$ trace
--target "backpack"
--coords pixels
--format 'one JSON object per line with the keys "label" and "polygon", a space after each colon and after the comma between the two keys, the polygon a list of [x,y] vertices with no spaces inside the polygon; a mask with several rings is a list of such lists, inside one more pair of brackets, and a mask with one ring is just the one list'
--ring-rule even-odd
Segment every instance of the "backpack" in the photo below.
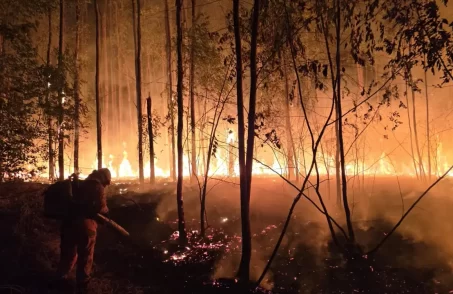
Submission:
{"label": "backpack", "polygon": [[73,204],[73,196],[77,191],[78,186],[81,181],[76,177],[70,177],[68,179],[51,184],[43,193],[44,201],[44,216],[48,218],[60,220],[70,218]]}

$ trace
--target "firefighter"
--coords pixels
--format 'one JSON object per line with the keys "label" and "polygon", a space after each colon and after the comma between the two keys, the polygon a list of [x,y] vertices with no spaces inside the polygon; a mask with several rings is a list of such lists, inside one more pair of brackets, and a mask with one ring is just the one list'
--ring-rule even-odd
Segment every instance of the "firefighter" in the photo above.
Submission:
{"label": "firefighter", "polygon": [[85,181],[81,181],[77,184],[76,193],[73,193],[74,204],[69,217],[63,221],[61,226],[60,261],[57,272],[58,279],[63,281],[67,280],[69,273],[77,262],[76,279],[78,292],[85,293],[89,282],[92,269],[98,222],[96,213],[107,214],[108,210],[106,199],[105,188],[111,183],[111,174],[108,168],[102,168],[92,172]]}

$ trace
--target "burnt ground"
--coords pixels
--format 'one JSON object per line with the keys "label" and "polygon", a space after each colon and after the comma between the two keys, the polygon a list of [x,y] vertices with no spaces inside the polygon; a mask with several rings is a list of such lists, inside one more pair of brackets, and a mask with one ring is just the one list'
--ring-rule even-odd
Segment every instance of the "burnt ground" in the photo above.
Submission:
{"label": "burnt ground", "polygon": [[[220,183],[208,197],[208,220],[210,227],[204,240],[198,237],[198,191],[186,189],[185,194],[187,224],[190,240],[186,248],[178,248],[174,232],[177,228],[173,184],[161,183],[140,193],[133,184],[114,185],[110,188],[109,197],[110,216],[130,232],[132,238],[124,238],[105,226],[100,226],[95,256],[94,276],[90,288],[93,293],[237,293],[235,279],[221,279],[232,277],[240,259],[240,218],[237,202],[230,200],[237,192],[237,187]],[[424,217],[415,215],[411,222],[421,226],[419,231],[406,229],[395,233],[375,256],[366,258],[357,266],[346,265],[327,232],[322,217],[312,218],[313,211],[302,210],[296,212],[278,255],[264,284],[270,291],[260,288],[257,293],[453,293],[453,281],[450,261],[451,257],[448,244],[452,240],[449,223],[446,230],[440,231],[440,241],[427,241],[420,237],[429,229],[416,222]],[[58,261],[59,248],[58,222],[41,217],[42,201],[40,194],[45,185],[34,183],[7,183],[0,185],[0,261],[0,293],[72,293],[73,284],[55,286],[51,280]],[[253,240],[252,277],[256,277],[261,271],[275,243],[291,197],[287,196],[278,183],[275,187],[257,192],[256,200],[252,200],[251,224],[254,233]],[[357,239],[366,246],[377,243],[392,226],[390,218],[379,218],[355,223]],[[430,207],[421,209],[431,219],[440,214],[432,211],[452,204],[436,198],[435,203]],[[376,202],[373,207],[395,207],[400,199]],[[306,206],[308,202],[301,202],[299,206]],[[271,185],[267,179],[262,182]]]}

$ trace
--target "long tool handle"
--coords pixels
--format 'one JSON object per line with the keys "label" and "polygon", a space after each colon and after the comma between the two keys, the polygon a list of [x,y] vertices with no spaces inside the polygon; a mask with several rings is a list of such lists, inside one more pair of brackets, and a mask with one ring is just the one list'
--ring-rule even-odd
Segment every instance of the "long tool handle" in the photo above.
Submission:
{"label": "long tool handle", "polygon": [[108,224],[114,229],[120,233],[124,236],[129,237],[130,235],[128,231],[127,231],[121,226],[111,219],[104,216],[98,213],[97,216],[101,219],[106,223]]}

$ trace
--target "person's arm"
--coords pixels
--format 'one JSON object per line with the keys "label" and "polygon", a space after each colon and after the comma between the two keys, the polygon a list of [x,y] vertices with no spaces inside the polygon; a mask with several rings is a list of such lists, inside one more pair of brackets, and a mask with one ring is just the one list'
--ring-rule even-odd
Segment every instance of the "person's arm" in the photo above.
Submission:
{"label": "person's arm", "polygon": [[96,211],[101,214],[106,215],[109,211],[107,204],[106,196],[105,192],[105,188],[100,184],[98,184],[96,188],[96,193],[97,197],[96,202]]}

